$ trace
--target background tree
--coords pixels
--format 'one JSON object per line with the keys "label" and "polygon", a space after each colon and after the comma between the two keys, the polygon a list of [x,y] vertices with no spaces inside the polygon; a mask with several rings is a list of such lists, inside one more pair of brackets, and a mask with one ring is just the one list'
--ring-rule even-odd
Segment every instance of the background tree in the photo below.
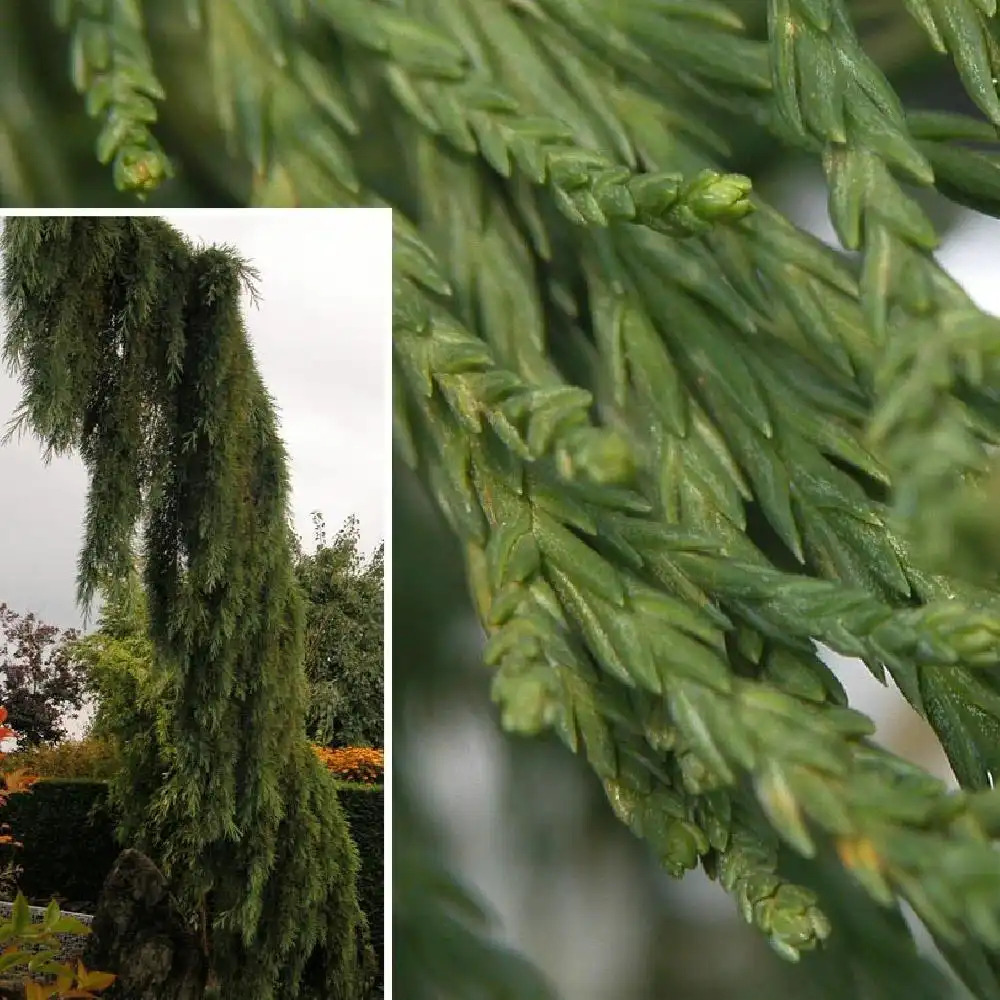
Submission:
{"label": "background tree", "polygon": [[65,723],[67,713],[82,709],[86,697],[87,677],[85,668],[70,652],[70,644],[79,636],[75,629],[61,630],[38,620],[32,612],[21,616],[4,603],[0,603],[0,628],[4,642],[0,668],[0,700],[6,707],[11,727],[17,732],[22,748],[62,740],[66,734]]}
{"label": "background tree", "polygon": [[[358,549],[360,537],[356,518],[351,517],[329,542],[321,514],[314,514],[316,550],[307,554],[297,547],[296,574],[306,599],[305,665],[311,688],[306,732],[311,740],[329,746],[381,746],[383,737],[384,685],[383,627],[384,576],[383,545],[367,559]],[[162,693],[155,693],[151,678],[153,648],[148,636],[148,612],[142,592],[116,588],[103,601],[97,629],[72,644],[72,652],[82,663],[97,697],[89,730],[100,737],[114,731],[127,705],[136,699],[139,689],[151,692],[155,704],[164,705]],[[124,740],[128,746],[143,735],[137,731]],[[160,714],[164,725],[170,713]]]}
{"label": "background tree", "polygon": [[[77,586],[85,607],[97,590],[128,585],[140,539],[156,698],[169,706],[169,764],[154,787],[136,787],[127,805],[145,846],[169,876],[180,899],[209,926],[211,971],[223,996],[355,999],[370,986],[370,952],[355,890],[358,861],[334,787],[305,738],[307,684],[303,667],[304,608],[294,575],[286,461],[272,405],[255,366],[241,313],[240,296],[256,275],[230,248],[195,248],[159,218],[32,218],[7,219],[1,239],[7,328],[3,352],[25,388],[13,429],[28,427],[53,453],[79,448],[91,478]],[[133,714],[148,712],[149,698],[136,698]],[[158,750],[152,738],[135,750]]]}
{"label": "background tree", "polygon": [[147,830],[147,808],[135,809],[135,802],[149,803],[154,801],[165,777],[177,764],[172,745],[173,699],[169,675],[156,667],[155,648],[149,634],[149,610],[138,571],[103,590],[101,610],[96,629],[75,641],[72,653],[86,665],[91,688],[95,696],[95,709],[88,731],[93,735],[113,741],[117,766],[109,784],[109,793],[122,819],[117,834],[119,843],[129,846],[143,842],[153,857],[164,855],[169,845],[157,840],[158,828]]}
{"label": "background tree", "polygon": [[384,545],[367,559],[359,550],[360,536],[357,518],[351,516],[329,542],[321,514],[314,514],[316,549],[310,553],[299,553],[295,571],[306,598],[305,666],[310,688],[307,728],[311,740],[327,746],[384,746],[384,654],[383,631],[384,584]]}

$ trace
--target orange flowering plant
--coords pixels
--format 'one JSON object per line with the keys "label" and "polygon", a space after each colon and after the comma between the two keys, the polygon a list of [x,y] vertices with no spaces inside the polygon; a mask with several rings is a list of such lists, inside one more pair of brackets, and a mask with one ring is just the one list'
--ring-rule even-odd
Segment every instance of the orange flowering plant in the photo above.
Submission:
{"label": "orange flowering plant", "polygon": [[[24,769],[16,769],[0,776],[0,806],[5,805],[10,794],[28,791],[38,778],[31,775]],[[5,707],[0,706],[0,743],[17,735],[7,724],[8,713]],[[20,846],[7,831],[9,827],[0,824],[0,844],[12,844],[16,846]],[[0,758],[8,756],[0,750]]]}
{"label": "orange flowering plant", "polygon": [[[23,894],[18,891],[9,918],[0,922],[0,979],[19,979],[24,982],[25,1000],[89,1000],[112,984],[116,977],[112,974],[88,970],[79,960],[74,968],[56,960],[61,948],[56,935],[88,935],[91,929],[75,918],[63,915],[55,901],[51,902],[40,922],[33,922],[29,905]],[[5,805],[11,794],[27,793],[38,778],[23,769],[17,769],[2,775],[0,782],[0,806]],[[8,711],[0,705],[0,742],[17,735],[7,724]],[[9,833],[0,834],[0,843],[20,846]],[[0,750],[0,758],[7,756]]]}
{"label": "orange flowering plant", "polygon": [[366,784],[376,784],[382,781],[384,770],[384,751],[378,748],[362,747],[328,748],[313,743],[313,748],[320,760],[340,780]]}

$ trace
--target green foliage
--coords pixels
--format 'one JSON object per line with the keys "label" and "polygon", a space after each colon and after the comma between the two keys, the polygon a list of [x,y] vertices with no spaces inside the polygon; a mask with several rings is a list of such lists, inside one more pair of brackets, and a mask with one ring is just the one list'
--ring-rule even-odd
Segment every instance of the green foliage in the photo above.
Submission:
{"label": "green foliage", "polygon": [[[0,923],[0,941],[4,945],[0,963],[0,990],[15,984],[28,1000],[47,1000],[52,997],[73,996],[83,999],[93,997],[114,982],[116,975],[88,971],[79,959],[72,969],[66,957],[59,954],[65,949],[58,936],[84,936],[90,933],[89,928],[74,917],[62,913],[56,899],[51,900],[38,921],[33,919],[27,897],[19,889],[13,894],[12,884],[23,873],[23,868],[8,861],[0,875],[5,896],[10,890],[14,897],[9,916]],[[23,800],[38,778],[16,770],[4,775],[0,793],[0,805],[7,806],[11,798]],[[6,822],[1,840],[5,852],[24,847],[11,832],[13,826]],[[4,723],[7,718],[7,709],[0,707],[0,740],[19,735]]]}
{"label": "green foliage", "polygon": [[[93,906],[120,850],[115,837],[122,809],[109,794],[109,782],[101,780],[46,779],[33,786],[31,795],[13,796],[3,812],[14,837],[25,842],[15,855],[21,868],[18,878],[19,887],[30,900],[59,899]],[[358,878],[358,898],[370,926],[378,960],[381,969],[384,886],[383,861],[384,796],[382,787],[339,783],[337,789],[361,862]],[[12,853],[12,847],[0,847],[0,858]],[[74,837],[66,837],[66,829],[73,829]]]}
{"label": "green foliage", "polygon": [[368,560],[358,549],[360,539],[357,518],[350,518],[328,543],[321,514],[314,514],[316,551],[301,554],[296,562],[296,574],[306,600],[305,666],[310,686],[307,732],[312,741],[329,746],[384,746],[384,650],[383,635],[384,569],[382,545]]}
{"label": "green foliage", "polygon": [[40,778],[63,778],[106,779],[115,775],[122,766],[117,745],[107,738],[90,736],[79,740],[67,740],[53,746],[43,746],[7,754],[0,764],[0,771],[22,770]]}
{"label": "green foliage", "polygon": [[[516,92],[515,82],[492,77],[448,32],[406,7],[355,0],[310,4],[297,1],[227,0],[150,6],[131,0],[59,0],[51,14],[3,0],[2,7],[10,25],[5,44],[31,51],[34,58],[5,64],[5,90],[19,93],[23,111],[5,127],[10,153],[0,160],[0,187],[15,204],[115,199],[115,190],[147,196],[260,204],[350,204],[366,194],[354,157],[358,137],[368,131],[373,102],[391,101],[394,116],[439,135],[462,155],[479,153],[498,170],[550,189],[561,211],[580,225],[606,225],[613,219],[630,219],[670,232],[702,231],[709,219],[747,213],[747,178],[711,172],[685,180],[680,173],[640,171],[620,134],[602,107],[602,128],[580,139],[576,133],[585,115],[566,120],[567,103],[558,84],[558,114],[536,110]],[[94,121],[57,136],[44,131],[30,136],[16,126],[26,118],[57,115],[73,120],[86,114]],[[82,108],[66,88],[53,86],[69,65],[72,88],[84,98]],[[507,31],[514,16],[498,4],[488,16]],[[763,62],[758,53],[752,69],[736,76],[761,82]],[[89,161],[93,158],[112,167],[103,183]],[[603,151],[610,135],[612,152]]]}
{"label": "green foliage", "polygon": [[140,193],[154,189],[172,173],[171,166],[149,128],[158,118],[154,101],[166,96],[155,74],[145,36],[145,26],[140,3],[136,0],[98,0],[94,2],[59,0],[54,6],[54,18],[58,26],[70,34],[73,86],[85,99],[87,114],[102,121],[96,144],[97,157],[102,164],[111,163],[116,187]]}
{"label": "green foliage", "polygon": [[[146,30],[109,3],[86,6],[117,65],[87,54],[84,90],[125,69],[128,143],[149,141],[150,106],[132,97],[162,93],[156,121],[179,177],[161,196],[265,205],[388,204],[395,208],[394,385],[395,439],[460,540],[484,630],[495,698],[506,727],[525,734],[550,729],[588,761],[618,814],[676,874],[701,863],[785,957],[837,947],[854,912],[832,905],[854,878],[878,947],[851,955],[878,983],[913,950],[898,904],[910,903],[976,996],[997,997],[1000,941],[995,776],[1000,766],[997,505],[997,319],[979,310],[932,256],[940,238],[926,205],[933,191],[999,215],[996,7],[992,0],[915,0],[892,10],[835,0],[778,0],[743,4],[530,0],[408,0],[404,3],[223,0],[211,5],[145,5]],[[471,991],[482,977],[495,995],[525,996],[542,988],[522,963],[496,948],[422,832],[396,863],[397,968],[411,996]],[[891,679],[937,731],[963,789],[956,794],[880,748],[811,644],[813,639],[862,658],[878,680]],[[825,175],[833,224],[850,257],[807,237],[726,169],[760,165],[764,148],[814,157]],[[55,153],[57,129],[23,130],[11,114],[3,186],[22,201],[66,203],[70,174],[95,197],[78,134]],[[55,326],[54,366],[29,365],[29,411],[52,444],[69,444],[87,364],[93,360]],[[904,74],[939,69],[944,55],[985,119],[907,105],[896,89]],[[41,87],[53,66],[44,56],[31,65],[0,59],[42,124],[59,103]],[[122,523],[134,524],[140,495],[114,496],[122,466],[102,483]],[[49,30],[19,12],[2,44]],[[191,569],[200,582],[222,573],[222,553]],[[99,554],[101,567],[124,569],[125,542]],[[154,624],[170,582],[150,574]],[[146,192],[148,176],[118,171],[118,182]],[[206,635],[191,619],[186,656]]]}
{"label": "green foliage", "polygon": [[[632,225],[572,234],[548,205],[473,160],[458,160],[413,130],[412,180],[420,227],[397,226],[395,336],[397,440],[463,544],[503,725],[529,735],[549,729],[589,761],[617,813],[676,876],[701,863],[783,956],[794,961],[838,933],[819,895],[781,868],[775,835],[805,859],[831,850],[874,901],[890,909],[908,901],[970,987],[987,996],[1000,941],[992,780],[997,768],[997,563],[989,561],[989,445],[997,443],[992,318],[978,311],[932,257],[938,234],[899,180],[932,184],[931,161],[964,154],[917,147],[903,105],[860,43],[843,4],[770,4],[768,43],[732,39],[739,26],[724,11],[697,4],[700,24],[685,24],[681,8],[542,0],[519,11],[489,2],[472,14],[459,4],[409,4],[453,33],[475,64],[510,86],[528,113],[557,108],[578,137],[604,135],[603,149],[651,169],[699,170],[719,162],[709,139],[686,124],[714,101],[757,114],[783,141],[823,156],[834,223],[846,248],[861,252],[860,268],[788,225],[758,197],[752,213],[680,242]],[[871,722],[847,707],[844,692],[811,646],[814,639],[864,660],[880,680],[888,675],[936,728],[965,791],[958,794],[873,744]],[[978,63],[953,37],[950,46],[966,79]],[[963,181],[982,193],[986,172],[959,166]]]}
{"label": "green foliage", "polygon": [[54,997],[94,998],[115,981],[115,975],[87,970],[78,959],[75,968],[61,958],[59,936],[86,936],[91,930],[75,917],[62,913],[56,902],[52,900],[39,921],[34,921],[26,898],[19,892],[14,901],[10,916],[0,923],[0,938],[6,945],[0,961],[0,972],[6,984],[19,983],[24,987],[23,995],[29,1000],[47,1000]]}
{"label": "green foliage", "polygon": [[383,962],[383,938],[385,893],[384,864],[385,793],[382,785],[365,785],[339,782],[338,795],[350,829],[351,837],[357,847],[360,858],[360,868],[358,876],[358,900],[367,919],[377,966],[381,973]]}
{"label": "green foliage", "polygon": [[[153,855],[193,914],[210,901],[213,972],[226,991],[265,999],[277,995],[347,999],[362,996],[369,978],[364,922],[353,887],[358,863],[335,792],[305,737],[304,608],[294,577],[286,463],[272,404],[257,372],[240,311],[240,292],[253,287],[254,271],[228,248],[194,248],[160,219],[150,218],[9,218],[3,229],[4,293],[9,325],[3,350],[25,389],[15,426],[29,427],[53,453],[79,448],[90,475],[84,542],[79,565],[79,596],[85,605],[100,587],[111,591],[134,573],[134,537],[140,532],[152,658],[148,682],[134,674],[135,701],[121,716],[120,744],[144,721],[149,734],[126,769],[142,773],[125,804],[131,828],[144,830],[139,846]],[[135,649],[113,649],[131,671]],[[165,733],[157,729],[156,710],[170,713]]]}
{"label": "green foliage", "polygon": [[13,857],[22,870],[18,878],[18,887],[31,901],[45,901],[55,898],[65,902],[96,904],[103,880],[110,871],[120,851],[114,836],[115,808],[109,800],[107,782],[99,779],[60,777],[42,779],[33,786],[30,794],[12,796],[4,808],[3,816],[20,848],[0,847],[4,857]]}
{"label": "green foliage", "polygon": [[133,572],[117,586],[108,588],[97,629],[76,642],[74,653],[88,668],[92,689],[96,697],[96,710],[90,726],[91,738],[107,740],[114,746],[118,767],[110,776],[110,796],[120,823],[116,836],[121,844],[156,844],[157,852],[165,850],[144,809],[135,809],[135,801],[152,802],[159,793],[165,776],[175,766],[176,758],[171,749],[172,695],[169,675],[156,668],[153,642],[148,638],[148,607],[138,574]]}

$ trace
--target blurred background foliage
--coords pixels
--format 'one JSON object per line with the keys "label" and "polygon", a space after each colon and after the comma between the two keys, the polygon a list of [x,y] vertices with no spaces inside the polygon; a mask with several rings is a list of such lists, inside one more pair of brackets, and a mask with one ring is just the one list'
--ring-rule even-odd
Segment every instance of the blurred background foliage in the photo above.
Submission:
{"label": "blurred background foliage", "polygon": [[[95,151],[100,125],[86,115],[82,99],[72,83],[74,57],[69,35],[56,26],[53,4],[5,0],[0,6],[0,192],[5,206],[130,207],[138,205],[134,192],[116,190],[109,167],[98,162]],[[174,177],[151,196],[149,206],[240,206],[239,190],[245,189],[246,170],[226,154],[227,139],[211,119],[214,103],[198,99],[205,96],[203,35],[191,27],[182,4],[145,4],[151,38],[155,43],[157,72],[170,79],[170,101],[159,105],[158,133],[169,147],[176,168]]]}
{"label": "blurred background foliage", "polygon": [[[503,917],[492,929],[495,952],[461,950],[460,928],[468,925],[469,912],[422,928],[453,928],[457,953],[487,969],[490,955],[511,967],[503,943],[519,947],[567,1000],[771,998],[780,990],[803,1000],[961,995],[927,966],[912,962],[912,980],[856,981],[843,939],[793,967],[776,958],[756,931],[741,924],[721,890],[696,876],[674,883],[612,814],[589,768],[549,740],[524,741],[502,735],[488,696],[489,677],[480,662],[481,639],[464,583],[461,553],[418,481],[400,461],[394,469],[393,705],[396,865],[410,880],[396,885],[402,903],[454,869]],[[318,126],[307,117],[261,113],[278,63],[258,45],[281,20],[279,14],[307,4],[212,0],[218,17],[202,22],[198,0],[136,4],[128,0],[78,0],[54,8],[142,11],[150,58],[165,97],[156,102],[156,137],[171,160],[173,176],[148,194],[147,206],[243,206],[257,200],[276,149],[317,163],[292,200],[314,204],[342,204],[345,191],[322,155],[309,148]],[[86,114],[72,77],[81,55],[70,34],[57,29],[50,3],[0,0],[0,203],[6,206],[128,207],[138,204],[135,192],[117,190],[114,172],[94,155],[102,125]],[[973,112],[949,58],[935,53],[903,4],[883,0],[855,0],[848,4],[866,47],[909,105]],[[818,168],[777,144],[752,116],[707,103],[697,109],[698,120],[724,135],[732,148],[726,165],[752,176],[757,190],[786,211],[795,211]],[[352,154],[367,189],[409,211],[419,202],[401,161],[394,119],[368,104]],[[879,913],[840,878],[832,878],[823,895],[829,911],[851,914],[857,948],[879,949]],[[262,88],[254,98],[222,99],[208,66],[219,67],[219,50],[238,51],[240,77]],[[342,54],[334,39],[317,31],[308,34],[311,56],[339,75]],[[765,35],[765,6],[758,0],[731,0],[754,38]],[[412,1000],[420,1000],[420,986],[405,977],[426,955],[397,956],[397,987]],[[918,195],[943,231],[958,217],[956,208],[933,195]],[[509,995],[544,995],[545,987],[529,969],[519,966]],[[451,996],[486,996],[455,970]]]}

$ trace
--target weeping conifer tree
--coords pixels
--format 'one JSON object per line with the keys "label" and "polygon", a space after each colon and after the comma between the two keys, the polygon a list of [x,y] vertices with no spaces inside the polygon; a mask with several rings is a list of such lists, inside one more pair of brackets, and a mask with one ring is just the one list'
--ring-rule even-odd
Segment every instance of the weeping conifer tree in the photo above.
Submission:
{"label": "weeping conifer tree", "polygon": [[18,218],[5,221],[2,242],[8,328],[3,353],[25,388],[13,428],[30,428],[53,454],[79,448],[90,475],[84,543],[79,563],[78,597],[86,607],[97,591],[129,578],[139,538],[157,678],[172,710],[169,766],[164,784],[132,803],[135,827],[147,826],[155,856],[192,912],[209,910],[212,969],[223,997],[354,999],[363,995],[368,974],[365,926],[353,889],[358,862],[332,782],[313,755],[305,736],[306,684],[303,668],[303,604],[293,574],[286,457],[270,400],[256,367],[239,308],[242,289],[254,290],[255,274],[230,248],[195,248],[162,220],[151,218]]}

